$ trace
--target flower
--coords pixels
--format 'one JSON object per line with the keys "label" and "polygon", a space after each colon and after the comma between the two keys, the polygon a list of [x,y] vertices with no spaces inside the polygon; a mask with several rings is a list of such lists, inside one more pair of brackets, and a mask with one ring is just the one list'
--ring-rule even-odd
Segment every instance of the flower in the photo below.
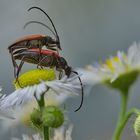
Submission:
{"label": "flower", "polygon": [[[64,125],[59,128],[55,129],[54,132],[54,136],[49,140],[72,140],[71,135],[73,127],[73,125],[71,124],[66,128]],[[39,135],[41,134],[35,134],[33,135],[31,136],[33,137],[30,137],[26,135],[22,135],[22,140],[43,140],[43,138]],[[12,140],[21,140],[17,138],[16,138],[12,138]]]}
{"label": "flower", "polygon": [[[80,83],[76,85],[74,81],[78,78],[76,77],[78,76],[72,75],[68,78],[65,76],[60,80],[55,79],[51,81],[40,81],[40,83],[33,85],[21,88],[17,86],[18,87],[15,92],[7,96],[5,94],[1,96],[0,103],[0,117],[2,112],[2,114],[3,122],[2,120],[4,130],[6,130],[19,124],[23,124],[29,126],[31,126],[31,119],[30,117],[35,108],[38,108],[38,103],[36,102],[36,98],[34,98],[34,92],[36,96],[36,97],[40,99],[41,94],[47,90],[48,90],[44,97],[45,101],[45,106],[59,106],[65,102],[67,98],[76,96],[80,90],[81,86],[80,87]],[[29,79],[25,73],[24,77],[19,77],[19,81],[22,86],[26,85],[26,83],[30,84]],[[46,79],[53,79],[50,77],[54,77],[52,70],[50,71],[45,72]],[[32,78],[35,82],[39,81],[36,75]],[[45,71],[35,70],[33,72],[34,75],[34,72],[41,72],[42,75],[44,79],[44,77],[42,73]],[[51,71],[51,76],[46,76],[47,72],[50,73]],[[30,72],[26,73],[30,75]],[[33,84],[33,82],[30,83]]]}
{"label": "flower", "polygon": [[[49,94],[47,91],[49,90],[53,91],[52,97],[53,96],[55,96],[55,98],[58,98],[57,102],[62,102],[68,98],[68,97],[78,95],[79,92],[81,87],[80,88],[80,84],[76,84],[72,82],[77,79],[77,76],[73,75],[71,75],[68,79],[67,76],[64,76],[61,80],[55,79],[55,74],[54,70],[32,70],[25,73],[19,77],[18,82],[15,83],[16,90],[12,93],[9,95],[3,94],[1,98],[0,99],[0,110],[9,109],[14,107],[18,107],[18,106],[28,102],[35,98],[38,100],[40,100],[42,94],[47,92]],[[56,94],[58,95],[54,95],[54,93]]]}
{"label": "flower", "polygon": [[128,89],[130,86],[136,79],[140,71],[140,44],[133,43],[128,50],[127,54],[121,51],[118,51],[117,56],[112,57],[109,59],[105,60],[105,62],[103,63],[96,63],[93,65],[89,65],[84,69],[78,69],[78,72],[83,74],[81,77],[82,80],[84,84],[90,85],[94,85],[100,83],[104,83],[109,85],[115,88],[122,90]]}

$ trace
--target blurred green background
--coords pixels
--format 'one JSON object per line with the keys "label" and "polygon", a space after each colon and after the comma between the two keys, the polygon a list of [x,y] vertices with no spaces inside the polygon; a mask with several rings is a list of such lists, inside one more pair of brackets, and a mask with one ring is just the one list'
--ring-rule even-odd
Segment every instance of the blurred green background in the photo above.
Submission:
{"label": "blurred green background", "polygon": [[[33,6],[38,6],[45,10],[51,17],[58,31],[60,38],[63,50],[61,53],[72,67],[83,67],[88,64],[97,61],[103,60],[111,55],[115,55],[118,50],[126,51],[127,49],[134,41],[139,42],[140,40],[140,0],[0,0],[0,69],[0,83],[3,87],[3,92],[8,94],[15,90],[12,84],[12,80],[14,79],[13,73],[13,69],[10,56],[8,52],[7,47],[16,40],[26,35],[37,34],[52,35],[43,27],[39,25],[33,24],[29,26],[24,30],[23,27],[26,22],[30,20],[37,20],[49,25],[49,23],[45,16],[40,12],[36,10],[27,13],[27,9]],[[117,115],[118,115],[120,99],[117,91],[109,89],[103,86],[97,86],[92,89],[90,96],[84,99],[84,104],[81,110],[76,113],[74,112],[75,108],[79,105],[80,97],[76,99],[70,99],[67,104],[68,114],[72,122],[74,123],[73,140],[110,140],[117,120]],[[131,93],[129,107],[134,106],[140,108],[140,97],[139,88],[140,80],[138,80],[136,84],[131,89]],[[136,139],[133,129],[133,124],[135,117],[132,117],[127,124],[123,133],[122,139],[132,140]],[[17,136],[23,129],[14,128],[6,132],[3,132],[1,127],[0,136],[0,140],[10,140],[10,136]],[[30,68],[34,68],[33,66],[25,65],[23,71]]]}

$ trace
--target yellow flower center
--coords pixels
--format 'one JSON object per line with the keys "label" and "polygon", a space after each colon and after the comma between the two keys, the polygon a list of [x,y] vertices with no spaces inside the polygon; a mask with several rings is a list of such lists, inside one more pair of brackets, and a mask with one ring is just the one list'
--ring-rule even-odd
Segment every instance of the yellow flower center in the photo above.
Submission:
{"label": "yellow flower center", "polygon": [[114,65],[113,67],[113,63],[119,63],[120,61],[120,59],[116,56],[110,59],[107,59],[106,62],[106,64],[111,71],[114,72],[115,70]]}
{"label": "yellow flower center", "polygon": [[14,80],[15,87],[16,89],[21,88],[27,87],[28,86],[32,86],[36,84],[38,84],[42,81],[40,80],[45,81],[50,81],[56,79],[56,75],[54,70],[50,69],[48,70],[38,69],[34,69],[36,70],[31,70],[21,75],[16,82]]}

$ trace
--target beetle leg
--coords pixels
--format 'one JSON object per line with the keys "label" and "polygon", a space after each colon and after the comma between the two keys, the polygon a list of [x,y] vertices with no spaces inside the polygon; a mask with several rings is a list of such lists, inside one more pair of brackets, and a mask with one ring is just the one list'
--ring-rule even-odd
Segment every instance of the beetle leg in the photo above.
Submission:
{"label": "beetle leg", "polygon": [[54,51],[56,51],[59,55],[59,50],[56,44],[49,44],[48,47],[49,48]]}
{"label": "beetle leg", "polygon": [[40,63],[41,59],[42,53],[41,55],[42,46],[39,45],[39,61]]}
{"label": "beetle leg", "polygon": [[59,80],[62,78],[63,72],[62,70],[59,70]]}
{"label": "beetle leg", "polygon": [[50,55],[50,66],[51,68],[54,64],[52,63],[57,60],[53,59],[55,58],[55,55],[53,53],[51,57]]}
{"label": "beetle leg", "polygon": [[11,55],[12,61],[14,68],[14,76],[16,79],[16,71],[18,68],[18,66],[16,62],[13,54],[12,51],[10,51]]}
{"label": "beetle leg", "polygon": [[37,64],[37,69],[43,69],[43,66],[41,66]]}
{"label": "beetle leg", "polygon": [[27,40],[26,43],[25,47],[26,45],[28,49],[29,48],[31,47],[30,42],[30,40]]}
{"label": "beetle leg", "polygon": [[21,88],[20,82],[18,80],[19,72],[20,72],[22,67],[24,63],[24,60],[25,56],[23,56],[20,63],[16,73],[16,83],[17,81],[19,85]]}
{"label": "beetle leg", "polygon": [[18,68],[18,66],[14,58],[15,57],[12,57],[12,61],[14,68],[14,76],[16,79],[16,72]]}
{"label": "beetle leg", "polygon": [[63,72],[62,64],[60,60],[60,58],[56,58],[57,66],[56,68],[59,72],[59,80],[62,78]]}
{"label": "beetle leg", "polygon": [[42,67],[39,63],[41,62],[38,62],[37,65],[37,69],[43,69],[43,65]]}
{"label": "beetle leg", "polygon": [[[21,58],[21,61],[18,67],[17,74],[16,72],[16,77],[18,80],[19,73],[24,63],[26,58],[29,59],[27,58],[34,60],[35,63],[33,64],[37,64],[38,62],[35,58],[34,54],[33,56],[29,54],[30,55],[26,54]],[[28,62],[30,62],[29,60]]]}
{"label": "beetle leg", "polygon": [[[19,85],[21,88],[20,82],[18,80],[19,74],[24,63],[24,59],[28,57],[27,56],[23,56],[17,70],[16,75],[16,83],[17,81]],[[33,57],[33,59],[34,59],[34,58]]]}
{"label": "beetle leg", "polygon": [[40,65],[41,67],[41,64],[43,61],[44,60],[47,58],[48,58],[46,62],[46,64],[50,62],[48,61],[50,61],[48,56],[46,56],[42,58],[37,65],[37,69]]}

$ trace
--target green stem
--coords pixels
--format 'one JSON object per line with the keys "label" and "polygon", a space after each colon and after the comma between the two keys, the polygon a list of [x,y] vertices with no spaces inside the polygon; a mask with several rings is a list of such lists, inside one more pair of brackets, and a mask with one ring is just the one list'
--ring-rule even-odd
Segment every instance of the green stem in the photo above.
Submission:
{"label": "green stem", "polygon": [[43,128],[44,140],[49,140],[49,127],[45,127]]}
{"label": "green stem", "polygon": [[[44,140],[49,140],[49,127],[45,127],[47,126],[43,127],[43,130]],[[37,100],[40,110],[41,110],[41,108],[45,106],[44,95],[43,93],[41,96],[41,99],[39,100]]]}
{"label": "green stem", "polygon": [[120,135],[127,122],[130,117],[134,114],[140,115],[140,110],[139,110],[135,108],[134,108],[130,110],[124,117],[120,124],[120,126],[118,132],[118,136],[116,136],[116,138],[113,139],[116,140],[120,138]]}
{"label": "green stem", "polygon": [[120,107],[119,119],[118,120],[116,129],[113,137],[112,140],[119,140],[123,129],[124,128],[124,124],[127,122],[124,122],[124,120],[126,113],[127,108],[128,94],[129,96],[128,91],[124,91],[126,92],[121,92],[121,107],[120,105],[121,109]]}
{"label": "green stem", "polygon": [[44,93],[43,95],[42,93],[41,98],[40,100],[37,100],[38,104],[40,109],[45,106],[44,99]]}

